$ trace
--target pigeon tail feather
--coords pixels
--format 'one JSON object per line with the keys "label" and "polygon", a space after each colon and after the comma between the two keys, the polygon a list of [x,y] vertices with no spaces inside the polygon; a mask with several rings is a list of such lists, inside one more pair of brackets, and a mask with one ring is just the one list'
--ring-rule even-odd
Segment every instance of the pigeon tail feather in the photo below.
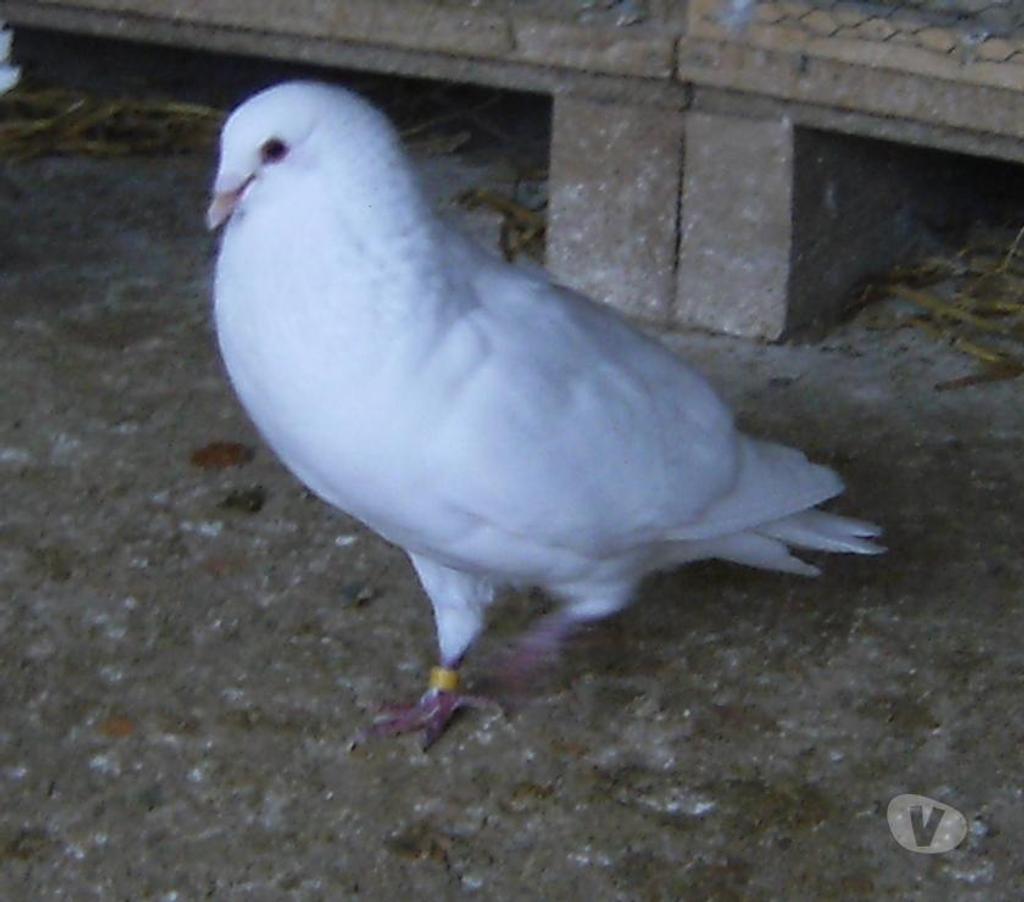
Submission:
{"label": "pigeon tail feather", "polygon": [[839,475],[827,467],[811,463],[800,450],[740,435],[739,444],[739,464],[736,482],[728,494],[714,503],[700,519],[672,532],[671,538],[686,540],[712,539],[750,531],[761,531],[761,527],[804,512],[842,493],[844,487]]}
{"label": "pigeon tail feather", "polygon": [[869,540],[881,534],[881,529],[876,524],[812,509],[759,526],[756,531],[761,535],[779,540],[791,546],[806,549],[842,553],[875,554],[883,553],[885,548]]}
{"label": "pigeon tail feather", "polygon": [[820,576],[820,569],[801,560],[792,554],[784,541],[752,531],[738,533],[720,538],[706,544],[700,556],[706,556],[761,569],[766,569],[806,576]]}
{"label": "pigeon tail feather", "polygon": [[820,569],[791,554],[791,547],[817,551],[840,553],[879,554],[885,551],[883,547],[868,540],[882,533],[875,524],[811,509],[764,524],[752,529],[700,543],[690,548],[701,547],[701,556],[708,556],[753,567],[810,576],[820,576]]}

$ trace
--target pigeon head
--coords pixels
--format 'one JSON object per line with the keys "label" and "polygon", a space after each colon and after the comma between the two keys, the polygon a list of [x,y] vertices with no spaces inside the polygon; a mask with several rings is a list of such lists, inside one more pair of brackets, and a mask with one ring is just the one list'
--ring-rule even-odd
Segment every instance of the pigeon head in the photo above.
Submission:
{"label": "pigeon head", "polygon": [[379,172],[383,166],[392,171],[406,168],[395,131],[383,115],[354,93],[338,87],[310,82],[288,82],[265,90],[244,102],[229,116],[222,131],[219,164],[213,188],[213,198],[207,212],[207,227],[214,230],[251,202],[250,195],[275,183],[286,184],[290,175],[315,173],[333,193],[366,191],[370,185],[380,182]]}

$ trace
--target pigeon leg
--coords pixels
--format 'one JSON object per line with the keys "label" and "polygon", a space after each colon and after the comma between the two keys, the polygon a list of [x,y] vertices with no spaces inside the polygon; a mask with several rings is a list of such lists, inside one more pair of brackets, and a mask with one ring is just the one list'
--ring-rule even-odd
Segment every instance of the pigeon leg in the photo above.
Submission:
{"label": "pigeon leg", "polygon": [[356,741],[356,745],[367,739],[398,735],[409,732],[422,732],[422,746],[425,751],[440,737],[456,714],[463,708],[493,707],[495,703],[483,697],[458,693],[459,675],[455,668],[435,667],[431,672],[428,690],[413,704],[387,706],[380,711],[370,726],[361,733]]}
{"label": "pigeon leg", "polygon": [[560,612],[542,618],[515,646],[501,666],[499,677],[506,690],[514,696],[525,694],[529,684],[538,676],[553,667],[566,643],[578,629],[580,623]]}

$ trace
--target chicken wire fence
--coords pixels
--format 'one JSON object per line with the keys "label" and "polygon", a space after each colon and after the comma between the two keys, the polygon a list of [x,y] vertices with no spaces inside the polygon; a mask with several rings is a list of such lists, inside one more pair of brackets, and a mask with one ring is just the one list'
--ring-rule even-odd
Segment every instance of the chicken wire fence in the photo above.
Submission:
{"label": "chicken wire fence", "polygon": [[995,81],[1021,84],[1024,70],[1024,2],[1018,0],[850,0],[690,0],[690,31],[697,35],[735,40],[798,52],[813,45],[817,54],[860,55],[870,65],[883,52],[890,61],[930,59],[938,67],[982,63]]}
{"label": "chicken wire fence", "polygon": [[1024,4],[1017,0],[880,0],[868,3],[854,3],[847,0],[765,0],[756,4],[756,19],[761,22],[794,28],[818,37],[849,37],[919,45],[930,50],[952,50],[959,39],[979,43],[991,38],[1006,37],[1024,32]]}

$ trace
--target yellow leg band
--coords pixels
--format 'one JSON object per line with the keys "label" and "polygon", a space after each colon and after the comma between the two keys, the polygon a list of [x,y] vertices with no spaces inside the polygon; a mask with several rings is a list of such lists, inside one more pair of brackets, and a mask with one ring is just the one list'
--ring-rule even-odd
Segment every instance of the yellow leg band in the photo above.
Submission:
{"label": "yellow leg band", "polygon": [[430,670],[429,684],[429,689],[434,690],[452,692],[458,689],[460,680],[459,673],[455,670],[439,666],[435,666]]}

